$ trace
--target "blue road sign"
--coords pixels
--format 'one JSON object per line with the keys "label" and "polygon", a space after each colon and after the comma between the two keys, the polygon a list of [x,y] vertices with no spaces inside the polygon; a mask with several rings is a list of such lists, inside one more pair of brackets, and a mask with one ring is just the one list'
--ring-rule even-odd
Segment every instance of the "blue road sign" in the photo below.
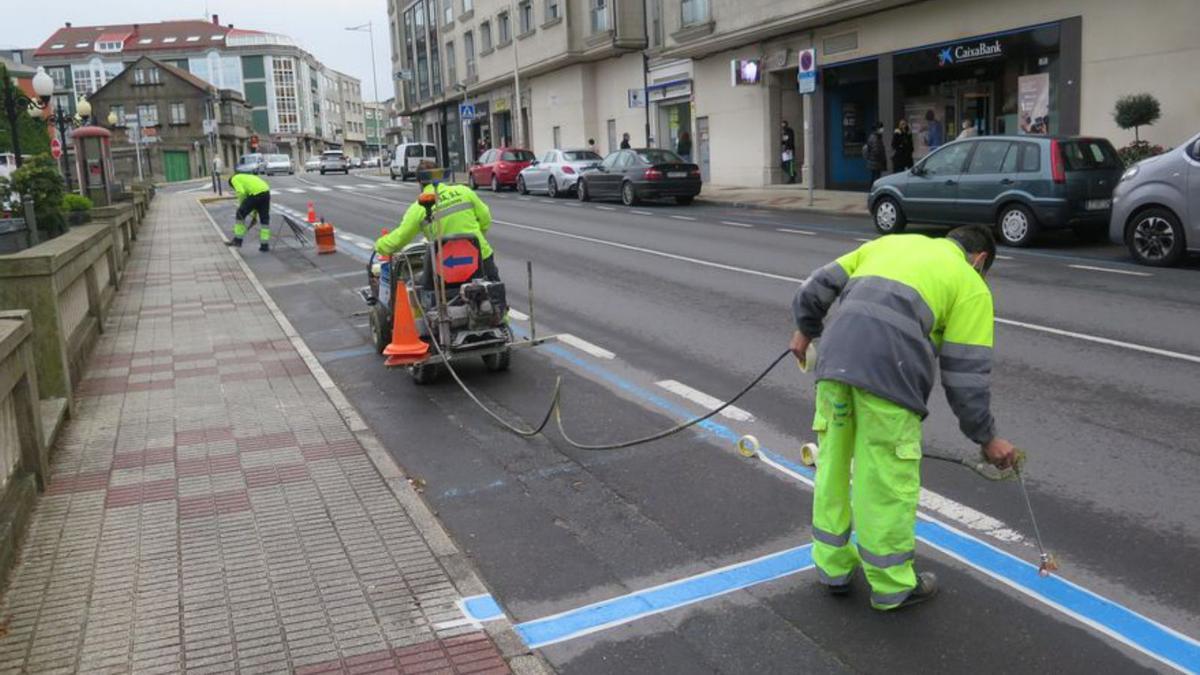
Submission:
{"label": "blue road sign", "polygon": [[464,120],[474,120],[476,110],[474,104],[460,104],[459,109],[460,118]]}

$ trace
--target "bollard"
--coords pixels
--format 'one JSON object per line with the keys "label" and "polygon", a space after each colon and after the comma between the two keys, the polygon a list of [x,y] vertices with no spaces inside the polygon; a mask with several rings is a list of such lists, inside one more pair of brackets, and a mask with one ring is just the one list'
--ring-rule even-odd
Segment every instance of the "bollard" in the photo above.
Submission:
{"label": "bollard", "polygon": [[318,254],[328,254],[336,252],[336,239],[333,224],[322,221],[314,225],[314,230],[317,250]]}

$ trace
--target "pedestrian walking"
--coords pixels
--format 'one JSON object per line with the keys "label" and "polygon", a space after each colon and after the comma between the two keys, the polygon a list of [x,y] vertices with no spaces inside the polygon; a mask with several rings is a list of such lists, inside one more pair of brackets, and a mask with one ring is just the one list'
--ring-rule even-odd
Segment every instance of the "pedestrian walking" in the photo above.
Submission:
{"label": "pedestrian walking", "polygon": [[926,146],[931,151],[944,144],[944,130],[941,123],[937,118],[933,110],[929,109],[925,114],[926,126]]}
{"label": "pedestrian walking", "polygon": [[893,172],[905,171],[913,166],[913,155],[914,151],[913,136],[907,120],[902,118],[898,121],[897,126],[894,130],[891,144],[892,152]]}
{"label": "pedestrian walking", "polygon": [[794,130],[789,126],[788,122],[785,120],[781,122],[781,163],[784,175],[787,177],[787,183],[791,184],[795,184],[795,137]]}
{"label": "pedestrian walking", "polygon": [[978,136],[978,132],[972,120],[963,120],[961,126],[961,130],[957,138],[959,140]]}
{"label": "pedestrian walking", "polygon": [[[919,235],[890,235],[871,241],[815,271],[801,287],[792,302],[797,328],[789,348],[804,365],[810,341],[823,338],[814,371],[817,382],[814,424],[820,450],[816,469],[812,530],[812,553],[819,581],[834,595],[849,592],[852,575],[861,564],[871,589],[871,607],[889,611],[921,602],[937,594],[936,575],[914,570],[916,510],[920,493],[921,426],[935,377],[935,359],[939,359],[942,384],[961,431],[979,446],[988,461],[999,468],[1011,467],[1016,457],[1012,444],[997,436],[990,408],[990,378],[994,325],[993,300],[984,277],[995,258],[995,241],[988,227],[962,226],[937,239]],[[826,326],[825,315],[839,298],[839,309]],[[851,528],[856,532],[857,546],[851,543]]]}
{"label": "pedestrian walking", "polygon": [[676,146],[676,152],[685,162],[692,162],[692,143],[689,132],[685,130],[681,132],[678,138]]}
{"label": "pedestrian walking", "polygon": [[235,222],[233,230],[233,238],[227,245],[241,248],[243,239],[248,229],[244,222],[246,217],[252,213],[256,213],[260,232],[260,251],[265,252],[269,251],[270,231],[270,185],[262,178],[253,174],[235,173],[227,181],[237,197],[238,207],[235,213]]}
{"label": "pedestrian walking", "polygon": [[594,153],[599,154],[595,139],[590,137],[587,142],[587,149]]}
{"label": "pedestrian walking", "polygon": [[629,132],[624,132],[619,146],[621,150],[622,149],[631,149],[630,136]]}
{"label": "pedestrian walking", "polygon": [[878,180],[887,165],[886,152],[883,137],[883,122],[877,122],[864,147],[864,158],[871,175],[871,182]]}

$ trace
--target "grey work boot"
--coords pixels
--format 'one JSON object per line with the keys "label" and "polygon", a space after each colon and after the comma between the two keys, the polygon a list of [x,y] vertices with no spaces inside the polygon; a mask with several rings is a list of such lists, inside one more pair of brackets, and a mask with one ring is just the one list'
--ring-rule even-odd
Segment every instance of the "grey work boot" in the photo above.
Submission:
{"label": "grey work boot", "polygon": [[918,578],[916,586],[909,596],[898,605],[891,609],[892,611],[901,609],[919,604],[931,599],[937,595],[939,589],[936,575],[931,572],[922,572],[917,575]]}
{"label": "grey work boot", "polygon": [[242,247],[243,239],[239,237],[234,237],[232,240],[225,242],[225,246],[236,247]]}
{"label": "grey work boot", "polygon": [[262,252],[268,252],[269,250],[269,244],[266,242],[261,242],[260,245],[259,251]]}

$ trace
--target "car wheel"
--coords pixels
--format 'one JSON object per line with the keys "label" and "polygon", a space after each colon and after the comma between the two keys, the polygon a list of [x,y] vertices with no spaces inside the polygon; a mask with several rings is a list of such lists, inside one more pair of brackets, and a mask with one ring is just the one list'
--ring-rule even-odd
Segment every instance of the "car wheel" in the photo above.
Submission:
{"label": "car wheel", "polygon": [[548,180],[547,187],[547,193],[550,198],[556,198],[559,196],[559,192],[556,180],[554,176],[550,176]]}
{"label": "car wheel", "polygon": [[1016,247],[1028,247],[1038,232],[1039,226],[1035,218],[1028,208],[1020,204],[1011,204],[1002,208],[998,214],[996,229],[999,240],[1006,245]]}
{"label": "car wheel", "polygon": [[628,182],[623,183],[621,191],[621,201],[626,206],[635,206],[638,202],[636,191],[632,183],[627,181]]}
{"label": "car wheel", "polygon": [[906,218],[898,202],[893,198],[884,196],[876,202],[873,211],[873,222],[877,231],[884,235],[902,232],[906,226]]}
{"label": "car wheel", "polygon": [[518,176],[517,190],[520,194],[524,195],[528,195],[528,190],[523,176]]}
{"label": "car wheel", "polygon": [[586,181],[580,178],[577,185],[577,199],[582,202],[587,202],[591,200],[591,198]]}
{"label": "car wheel", "polygon": [[495,193],[500,192],[501,188],[497,176],[493,175],[491,182],[491,190]]}
{"label": "car wheel", "polygon": [[474,190],[478,190],[478,185],[476,180],[473,174],[468,174],[468,185],[470,189]]}
{"label": "car wheel", "polygon": [[676,203],[680,205],[688,205],[692,204],[694,200],[694,196],[676,196],[675,199]]}
{"label": "car wheel", "polygon": [[392,336],[391,323],[387,321],[382,308],[377,305],[371,309],[369,317],[370,327],[373,341],[377,353],[382,353],[385,348],[390,344]]}
{"label": "car wheel", "polygon": [[1152,208],[1143,211],[1130,221],[1126,231],[1126,240],[1128,249],[1136,261],[1149,266],[1166,267],[1178,264],[1185,254],[1186,246],[1184,231],[1178,219],[1172,211],[1162,208]]}

